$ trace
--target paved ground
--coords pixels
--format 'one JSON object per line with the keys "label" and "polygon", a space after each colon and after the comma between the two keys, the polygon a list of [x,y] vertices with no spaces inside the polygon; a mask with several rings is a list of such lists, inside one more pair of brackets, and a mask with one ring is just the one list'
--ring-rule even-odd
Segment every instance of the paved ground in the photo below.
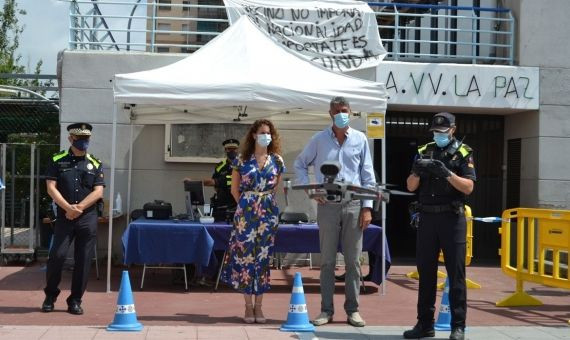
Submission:
{"label": "paved ground", "polygon": [[[0,339],[229,339],[308,339],[315,337],[322,339],[397,339],[408,326],[415,324],[415,311],[417,282],[404,276],[415,268],[411,266],[396,265],[391,268],[385,295],[379,294],[379,287],[368,282],[366,294],[361,295],[360,310],[369,326],[358,329],[346,325],[346,316],[342,309],[344,298],[342,283],[337,284],[335,299],[336,313],[332,325],[319,328],[315,334],[288,334],[277,330],[286,319],[294,272],[302,272],[306,300],[310,317],[318,314],[320,303],[318,269],[298,268],[287,268],[283,270],[272,270],[272,291],[264,297],[264,310],[269,324],[261,326],[244,326],[241,321],[243,310],[243,298],[225,286],[215,293],[209,287],[192,286],[190,292],[185,292],[183,286],[172,281],[173,276],[171,270],[153,270],[147,277],[144,291],[139,290],[141,271],[139,267],[129,268],[138,319],[145,327],[141,333],[109,333],[103,328],[113,320],[121,269],[113,268],[112,293],[105,293],[105,280],[91,279],[83,304],[86,314],[76,317],[65,312],[65,298],[69,292],[70,271],[65,273],[61,287],[63,291],[53,313],[40,313],[39,308],[43,299],[44,273],[39,262],[27,267],[16,265],[0,267],[0,326]],[[531,284],[525,285],[525,290],[543,302],[544,306],[500,308],[495,306],[495,302],[511,294],[516,283],[494,266],[473,266],[468,268],[468,277],[482,285],[482,289],[470,289],[468,295],[468,339],[570,339],[570,291]],[[448,331],[436,334],[439,339],[448,338]],[[441,293],[437,293],[439,305]]]}
{"label": "paved ground", "polygon": [[[315,333],[289,333],[279,332],[278,327],[266,326],[146,326],[142,331],[133,333],[107,332],[104,327],[92,326],[0,326],[0,339],[5,340],[39,339],[44,340],[66,339],[119,340],[161,340],[204,339],[261,340],[300,339],[304,340],[323,339],[352,339],[357,340],[374,339],[379,340],[402,339],[401,333],[407,328],[399,326],[369,326],[362,328],[356,328],[348,326],[320,326]],[[476,326],[467,328],[466,339],[506,340],[511,339],[546,340],[565,339],[570,339],[570,328],[566,327],[503,326],[495,326],[489,327]],[[450,332],[436,332],[436,339],[447,339]]]}

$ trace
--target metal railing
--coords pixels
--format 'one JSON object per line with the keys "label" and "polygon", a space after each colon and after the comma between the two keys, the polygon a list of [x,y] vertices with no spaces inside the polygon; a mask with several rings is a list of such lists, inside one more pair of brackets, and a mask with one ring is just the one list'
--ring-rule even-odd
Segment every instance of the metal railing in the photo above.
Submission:
{"label": "metal railing", "polygon": [[[388,52],[387,60],[427,62],[514,64],[514,19],[509,9],[456,6],[408,4],[377,2],[368,2],[376,14],[380,35]],[[69,49],[122,50],[133,50],[155,52],[186,53],[195,51],[227,28],[229,24],[222,1],[217,4],[201,4],[198,0],[162,2],[158,0],[60,0],[70,3]]]}
{"label": "metal railing", "polygon": [[[47,161],[54,152],[58,150],[60,145],[27,143],[0,143],[0,177],[4,181],[5,189],[0,191],[0,255],[3,262],[15,259],[30,261],[37,247],[42,245],[40,241],[47,243],[41,236],[41,219],[47,209],[49,200],[44,182],[45,177],[44,173],[48,163]],[[47,244],[43,246],[47,248]]]}
{"label": "metal railing", "polygon": [[514,19],[510,10],[503,8],[491,8],[456,6],[368,2],[369,6],[374,9],[379,23],[380,34],[388,52],[387,59],[409,61],[477,63],[494,63],[513,64],[514,48]]}

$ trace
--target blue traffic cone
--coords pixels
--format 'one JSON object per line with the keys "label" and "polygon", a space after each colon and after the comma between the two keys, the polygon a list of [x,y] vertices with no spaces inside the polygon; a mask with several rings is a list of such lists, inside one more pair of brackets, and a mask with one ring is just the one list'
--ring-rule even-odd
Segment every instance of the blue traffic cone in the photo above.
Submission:
{"label": "blue traffic cone", "polygon": [[123,271],[121,283],[114,320],[107,328],[108,331],[142,331],[143,325],[137,321],[135,307],[129,278],[128,271]]}
{"label": "blue traffic cone", "polygon": [[294,281],[288,314],[286,322],[280,328],[281,331],[301,332],[311,332],[315,330],[315,327],[309,321],[308,313],[305,300],[301,276],[299,272],[295,273]]}
{"label": "blue traffic cone", "polygon": [[450,279],[446,278],[444,289],[437,321],[434,326],[435,330],[442,331],[451,331],[451,324],[450,326],[451,318],[449,302],[449,280]]}

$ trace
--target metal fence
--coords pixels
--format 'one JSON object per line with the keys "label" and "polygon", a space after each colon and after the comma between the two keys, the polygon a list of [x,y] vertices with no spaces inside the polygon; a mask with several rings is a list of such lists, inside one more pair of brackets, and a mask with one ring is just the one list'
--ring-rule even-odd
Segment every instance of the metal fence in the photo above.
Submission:
{"label": "metal fence", "polygon": [[[228,27],[229,23],[221,0],[155,0],[59,0],[69,2],[70,8],[69,47],[73,49],[190,53],[198,49]],[[437,5],[405,4],[382,2],[368,2],[376,14],[380,35],[388,52],[387,60],[436,62],[513,64],[514,46],[514,19],[510,10],[496,7],[491,8]]]}
{"label": "metal fence", "polygon": [[45,217],[50,208],[51,200],[47,195],[44,180],[45,169],[52,154],[58,150],[59,145],[27,143],[0,143],[0,175],[6,187],[0,193],[0,253],[4,263],[10,260],[22,260],[31,261],[37,247],[47,248],[49,241],[45,235],[50,230],[43,230],[42,218]]}
{"label": "metal fence", "polygon": [[[38,246],[47,248],[48,243],[41,219],[46,216],[51,200],[47,194],[43,175],[52,154],[58,151],[60,130],[59,121],[59,109],[57,102],[40,95],[27,88],[16,86],[0,85],[0,178],[5,187],[0,193],[0,258],[5,262],[13,259],[31,261]],[[15,79],[26,75],[10,75],[0,74],[0,79],[10,83]],[[22,85],[31,85],[22,81]],[[54,90],[47,87],[46,91]]]}

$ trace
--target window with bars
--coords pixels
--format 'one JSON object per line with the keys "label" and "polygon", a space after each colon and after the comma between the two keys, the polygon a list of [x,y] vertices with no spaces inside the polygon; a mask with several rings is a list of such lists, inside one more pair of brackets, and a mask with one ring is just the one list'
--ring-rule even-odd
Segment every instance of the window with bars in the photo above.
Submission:
{"label": "window with bars", "polygon": [[160,0],[158,1],[159,5],[158,9],[162,11],[171,11],[171,0]]}

